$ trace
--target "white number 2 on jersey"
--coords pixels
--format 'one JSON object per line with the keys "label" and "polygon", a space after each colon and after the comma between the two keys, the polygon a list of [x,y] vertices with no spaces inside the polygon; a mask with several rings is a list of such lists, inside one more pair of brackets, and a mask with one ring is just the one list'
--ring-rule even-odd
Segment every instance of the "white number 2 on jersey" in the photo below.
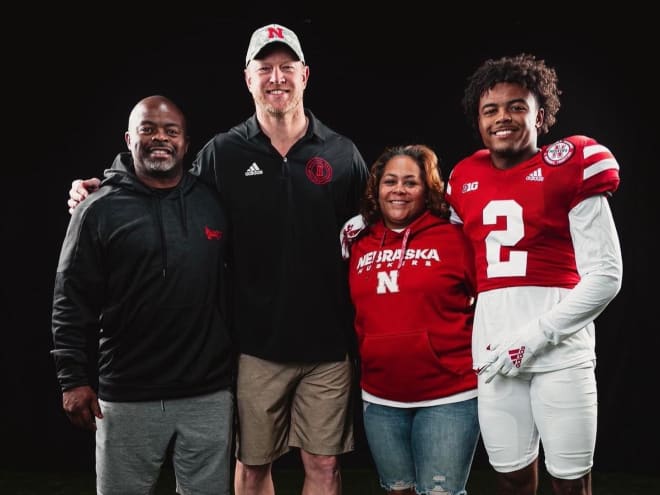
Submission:
{"label": "white number 2 on jersey", "polygon": [[504,262],[501,258],[501,246],[515,246],[518,241],[524,237],[524,227],[522,215],[522,208],[515,200],[496,200],[488,203],[483,212],[483,225],[492,225],[496,223],[497,217],[506,216],[506,230],[494,230],[488,234],[485,241],[486,245],[487,277],[525,276],[527,263],[527,251],[510,251],[509,260]]}

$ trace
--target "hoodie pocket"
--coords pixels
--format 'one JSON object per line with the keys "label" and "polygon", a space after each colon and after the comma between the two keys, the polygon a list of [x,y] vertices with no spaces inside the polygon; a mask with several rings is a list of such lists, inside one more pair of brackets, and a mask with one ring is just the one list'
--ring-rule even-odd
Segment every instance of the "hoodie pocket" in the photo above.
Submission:
{"label": "hoodie pocket", "polygon": [[[446,380],[454,380],[459,373],[456,359],[440,359],[431,346],[427,330],[419,330],[387,334],[365,336],[360,346],[360,355],[362,366],[362,382],[365,390],[379,396],[396,400],[409,400],[411,388],[417,393],[426,393],[432,390],[438,390]],[[465,368],[465,359],[460,359],[463,363]]]}

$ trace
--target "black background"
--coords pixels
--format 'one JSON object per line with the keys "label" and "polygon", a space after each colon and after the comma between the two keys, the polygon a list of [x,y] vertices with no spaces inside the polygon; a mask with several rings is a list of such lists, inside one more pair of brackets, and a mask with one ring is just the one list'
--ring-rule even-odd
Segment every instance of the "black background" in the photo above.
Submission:
{"label": "black background", "polygon": [[[658,330],[656,307],[655,263],[650,260],[651,236],[657,227],[655,148],[659,101],[654,17],[644,11],[578,13],[555,5],[541,14],[529,12],[529,6],[509,12],[488,10],[494,6],[470,6],[461,14],[443,14],[439,3],[434,9],[378,10],[357,16],[349,6],[326,7],[324,13],[265,13],[254,4],[251,12],[230,13],[220,8],[150,5],[137,11],[135,5],[90,4],[90,10],[67,11],[64,7],[26,7],[21,15],[6,15],[3,42],[4,124],[3,202],[7,202],[2,223],[3,265],[0,371],[4,387],[0,409],[0,465],[24,469],[61,469],[92,466],[93,436],[70,425],[63,413],[51,358],[50,313],[52,286],[59,250],[69,217],[65,204],[72,179],[99,175],[125,145],[123,139],[129,111],[144,95],[163,94],[177,102],[188,116],[192,141],[188,162],[209,138],[251,116],[254,106],[243,79],[244,58],[251,31],[265,24],[278,21],[298,33],[311,71],[304,104],[329,126],[353,139],[369,164],[386,145],[422,142],[432,146],[440,156],[445,177],[454,162],[478,146],[461,112],[460,101],[467,76],[486,58],[530,51],[557,68],[563,95],[558,122],[541,144],[572,134],[588,134],[612,149],[620,164],[621,185],[611,202],[623,249],[625,282],[619,295],[596,321],[599,395],[599,427],[595,469],[655,473],[658,436],[657,394]],[[359,434],[357,452],[346,457],[346,464],[364,465],[370,462],[364,440]],[[485,463],[481,452],[475,463]]]}

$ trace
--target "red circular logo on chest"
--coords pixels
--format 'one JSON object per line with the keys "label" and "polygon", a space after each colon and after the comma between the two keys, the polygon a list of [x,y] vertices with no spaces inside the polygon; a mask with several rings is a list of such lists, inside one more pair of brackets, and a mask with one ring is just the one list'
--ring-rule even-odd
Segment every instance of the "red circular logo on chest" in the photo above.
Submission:
{"label": "red circular logo on chest", "polygon": [[307,177],[314,183],[319,185],[328,183],[332,178],[332,169],[329,163],[322,158],[314,157],[307,162],[305,170]]}

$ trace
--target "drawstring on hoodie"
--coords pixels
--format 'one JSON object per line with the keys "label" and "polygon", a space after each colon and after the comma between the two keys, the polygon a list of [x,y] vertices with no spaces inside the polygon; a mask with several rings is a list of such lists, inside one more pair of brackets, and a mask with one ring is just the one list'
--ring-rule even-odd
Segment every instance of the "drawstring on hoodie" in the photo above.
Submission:
{"label": "drawstring on hoodie", "polygon": [[[158,195],[154,195],[152,200],[156,214],[156,216],[163,254],[162,259],[162,275],[164,279],[167,274],[167,262],[168,256],[167,245],[165,237],[165,232],[163,224],[161,204],[163,198]],[[188,231],[186,209],[186,205],[184,197],[183,188],[179,187],[177,193],[178,206],[181,219],[184,236],[188,237]]]}
{"label": "drawstring on hoodie", "polygon": [[161,199],[155,194],[152,198],[152,202],[156,215],[157,224],[159,232],[163,254],[161,259],[162,267],[162,275],[164,279],[166,277],[167,269],[167,247],[163,225],[162,217],[161,204],[160,206]]}
{"label": "drawstring on hoodie", "polygon": [[[400,258],[398,264],[397,269],[400,269],[403,263],[407,246],[408,239],[411,232],[410,226],[403,231],[403,236],[402,241]],[[380,244],[380,248],[382,249],[385,243],[385,241],[388,230],[386,227],[383,231],[383,233]]]}
{"label": "drawstring on hoodie", "polygon": [[182,224],[185,237],[188,237],[187,219],[186,210],[186,205],[184,200],[183,189],[179,186],[178,191],[179,207],[182,220]]}
{"label": "drawstring on hoodie", "polygon": [[401,254],[397,268],[398,269],[400,269],[403,263],[407,246],[408,239],[411,231],[410,227],[406,228],[403,236],[401,248]]}

